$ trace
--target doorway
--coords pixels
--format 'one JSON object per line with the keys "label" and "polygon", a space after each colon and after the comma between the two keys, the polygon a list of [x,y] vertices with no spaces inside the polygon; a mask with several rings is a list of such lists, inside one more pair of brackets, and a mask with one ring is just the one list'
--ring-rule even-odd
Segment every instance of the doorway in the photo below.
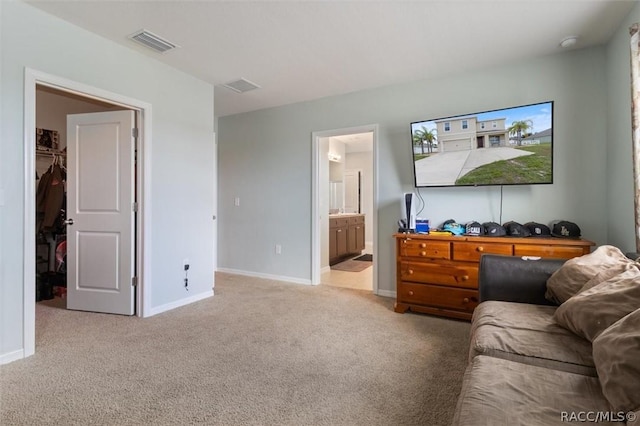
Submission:
{"label": "doorway", "polygon": [[[100,132],[84,136],[82,153],[78,152],[74,143],[68,144],[68,135],[70,140],[87,133],[87,126],[73,126],[68,130],[69,124],[77,121],[80,115],[95,129],[102,125],[103,131],[112,132],[114,122],[120,124],[116,110],[121,116],[133,118],[133,110],[42,85],[36,85],[36,144],[35,148],[36,186],[36,300],[55,307],[127,314],[133,313],[132,288],[120,288],[120,297],[129,299],[121,302],[121,306],[102,307],[100,303],[104,296],[114,297],[114,289],[99,285],[109,281],[109,249],[100,253],[106,247],[99,242],[112,234],[121,241],[126,239],[132,242],[121,244],[123,254],[122,265],[130,264],[135,254],[126,249],[134,246],[135,234],[119,232],[115,234],[107,229],[92,229],[94,237],[92,242],[88,245],[86,232],[79,233],[80,241],[73,237],[81,223],[81,210],[87,211],[96,222],[105,223],[115,216],[113,208],[101,215],[99,206],[110,202],[104,169],[113,169],[108,162],[109,155],[104,146],[110,143],[111,137],[100,139]],[[85,262],[90,251],[99,253],[97,261],[101,266],[101,276],[92,278],[92,288],[79,286],[79,291],[75,292],[78,274],[87,277],[87,271],[96,270],[96,264],[89,266]],[[128,176],[134,173],[124,174],[124,188],[114,188],[116,192],[130,193],[135,184]],[[86,249],[81,257],[75,256],[78,243]],[[93,302],[81,300],[92,296],[96,290],[101,290]],[[128,211],[120,213],[130,222],[132,213]],[[118,162],[123,166],[134,162],[133,157],[128,161]],[[82,199],[83,205],[80,211],[77,201]],[[108,126],[95,120],[107,121]],[[91,149],[87,149],[93,144],[100,144]],[[73,267],[79,259],[83,262]],[[98,205],[92,199],[98,197]],[[67,239],[67,231],[72,232]]]}
{"label": "doorway", "polygon": [[36,222],[35,208],[37,159],[36,154],[36,132],[37,124],[36,115],[38,90],[87,104],[92,104],[99,108],[111,108],[119,110],[129,110],[137,119],[139,131],[139,138],[136,155],[137,159],[134,174],[136,198],[139,204],[135,206],[137,213],[134,220],[137,224],[134,239],[136,243],[134,253],[131,260],[134,265],[136,278],[131,284],[137,284],[134,290],[135,298],[135,315],[143,317],[149,313],[150,289],[144,287],[145,280],[149,279],[149,254],[144,250],[148,237],[146,230],[149,201],[150,172],[149,166],[145,161],[145,153],[149,150],[151,122],[151,105],[147,103],[27,68],[25,72],[24,117],[25,174],[24,221],[24,286],[23,290],[24,302],[23,332],[24,336],[24,358],[35,354],[35,323],[36,279]]}
{"label": "doorway", "polygon": [[314,219],[312,229],[312,285],[325,284],[367,290],[377,294],[377,196],[377,124],[359,127],[312,133],[313,159],[313,193],[312,211]]}

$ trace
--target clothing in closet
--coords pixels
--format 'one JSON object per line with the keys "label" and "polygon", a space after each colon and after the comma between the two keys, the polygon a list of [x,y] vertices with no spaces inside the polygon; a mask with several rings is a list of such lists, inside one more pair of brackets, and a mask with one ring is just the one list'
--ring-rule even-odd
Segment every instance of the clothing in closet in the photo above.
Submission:
{"label": "clothing in closet", "polygon": [[36,197],[36,215],[39,223],[38,230],[43,231],[55,230],[61,225],[59,220],[65,204],[65,187],[64,182],[66,178],[66,173],[56,161],[41,177],[38,185]]}

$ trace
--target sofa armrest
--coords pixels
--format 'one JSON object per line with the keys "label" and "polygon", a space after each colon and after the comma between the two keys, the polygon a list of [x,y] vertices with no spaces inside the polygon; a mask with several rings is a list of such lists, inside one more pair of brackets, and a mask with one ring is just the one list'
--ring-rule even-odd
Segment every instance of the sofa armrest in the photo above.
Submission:
{"label": "sofa armrest", "polygon": [[479,298],[480,302],[492,300],[547,305],[554,305],[545,299],[546,281],[565,261],[560,259],[551,259],[483,254],[480,260],[479,271]]}

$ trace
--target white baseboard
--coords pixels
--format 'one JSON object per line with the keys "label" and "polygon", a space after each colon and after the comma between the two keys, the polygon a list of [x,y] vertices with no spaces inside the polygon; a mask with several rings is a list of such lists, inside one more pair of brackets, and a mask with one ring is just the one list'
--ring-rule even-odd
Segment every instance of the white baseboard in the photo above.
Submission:
{"label": "white baseboard", "polygon": [[326,266],[322,268],[321,269],[321,274],[323,274],[331,271],[331,267],[330,266]]}
{"label": "white baseboard", "polygon": [[384,290],[382,290],[378,289],[377,295],[379,296],[392,298],[396,298],[397,294],[396,291]]}
{"label": "white baseboard", "polygon": [[369,242],[365,242],[365,248],[364,252],[367,253],[373,253],[373,242],[371,241],[367,241]]}
{"label": "white baseboard", "polygon": [[151,308],[151,312],[148,316],[152,316],[180,307],[185,306],[198,301],[214,296],[214,291],[210,290],[205,292],[191,296],[187,298],[182,299],[156,307]]}
{"label": "white baseboard", "polygon": [[217,271],[220,272],[251,277],[280,281],[288,282],[297,284],[310,285],[312,284],[310,279],[305,279],[283,276],[274,275],[233,269],[225,268],[218,268]]}
{"label": "white baseboard", "polygon": [[15,351],[0,355],[0,365],[7,364],[17,360],[25,358],[24,357],[24,349],[20,349]]}

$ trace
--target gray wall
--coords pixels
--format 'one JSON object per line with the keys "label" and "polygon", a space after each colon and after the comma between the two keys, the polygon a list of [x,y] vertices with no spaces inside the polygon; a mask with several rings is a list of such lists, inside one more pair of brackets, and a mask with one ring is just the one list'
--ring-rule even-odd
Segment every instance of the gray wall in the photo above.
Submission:
{"label": "gray wall", "polygon": [[[151,263],[152,280],[145,289],[151,293],[151,309],[160,309],[211,291],[213,281],[214,233],[212,218],[214,203],[213,87],[148,57],[72,25],[21,2],[1,2],[0,11],[1,44],[0,117],[0,194],[4,193],[0,206],[0,359],[14,355],[23,349],[23,319],[24,139],[24,71],[26,67],[150,103],[153,111],[152,146],[149,161],[151,165],[151,223],[152,247],[148,247]],[[190,259],[190,291],[186,292],[182,285],[184,257]]]}
{"label": "gray wall", "polygon": [[[397,229],[396,221],[401,217],[401,195],[413,189],[409,122],[550,100],[555,100],[554,185],[505,187],[502,220],[549,222],[554,219],[568,219],[580,224],[584,236],[600,244],[606,242],[607,197],[606,192],[606,115],[605,48],[589,48],[531,60],[478,72],[359,92],[293,105],[219,118],[219,205],[220,219],[219,246],[224,248],[219,257],[219,267],[307,280],[311,274],[311,132],[378,123],[380,127],[378,155],[379,169],[378,227],[379,239],[379,287],[385,295],[395,291],[394,245],[391,236]],[[462,222],[500,220],[500,187],[476,188],[431,188],[420,191],[427,204],[422,215],[436,225],[449,218]],[[283,254],[278,257],[272,254],[275,242],[283,243]],[[233,208],[233,196],[239,196],[246,201],[243,207]]]}
{"label": "gray wall", "polygon": [[608,125],[607,138],[607,173],[606,177],[607,209],[607,221],[608,243],[615,245],[626,251],[636,251],[635,242],[634,210],[633,201],[634,196],[632,150],[630,70],[630,39],[628,30],[632,23],[640,22],[640,3],[631,12],[613,36],[606,49],[607,97],[607,121]]}

